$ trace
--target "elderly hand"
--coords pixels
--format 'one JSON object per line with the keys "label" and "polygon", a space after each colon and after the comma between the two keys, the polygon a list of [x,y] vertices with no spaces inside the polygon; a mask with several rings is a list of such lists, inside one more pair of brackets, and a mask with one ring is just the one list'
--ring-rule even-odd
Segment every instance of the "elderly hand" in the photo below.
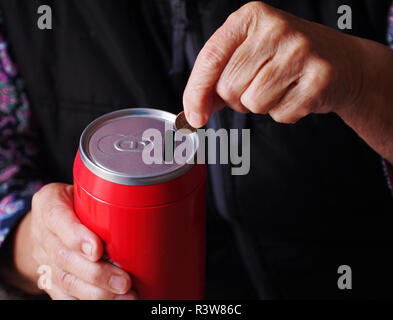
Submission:
{"label": "elderly hand", "polygon": [[311,113],[327,113],[354,106],[361,97],[362,85],[362,76],[359,38],[350,36],[321,25],[304,20],[273,8],[261,2],[250,2],[231,15],[220,29],[219,28],[202,49],[197,59],[185,91],[183,100],[186,117],[193,126],[199,128],[207,122],[211,114],[227,105],[237,111],[245,113],[250,111],[257,114],[270,114],[273,119],[281,123],[294,123]]}
{"label": "elderly hand", "polygon": [[137,295],[131,290],[131,278],[126,272],[110,264],[100,260],[103,253],[103,245],[101,239],[91,231],[81,224],[73,210],[73,186],[61,184],[48,184],[33,196],[31,212],[24,218],[15,235],[14,246],[14,257],[16,268],[23,276],[31,281],[36,282],[39,275],[37,272],[40,266],[48,266],[51,271],[51,288],[42,288],[48,293],[52,299],[87,299],[91,300],[102,299],[135,299]]}

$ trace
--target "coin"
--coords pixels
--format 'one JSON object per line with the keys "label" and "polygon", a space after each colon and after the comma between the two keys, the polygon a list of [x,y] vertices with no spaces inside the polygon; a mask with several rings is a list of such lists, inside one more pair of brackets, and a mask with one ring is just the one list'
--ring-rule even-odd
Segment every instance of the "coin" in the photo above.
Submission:
{"label": "coin", "polygon": [[184,130],[186,129],[191,131],[192,132],[196,132],[197,130],[197,129],[191,126],[188,122],[185,115],[184,110],[177,115],[175,122],[175,126],[176,130]]}

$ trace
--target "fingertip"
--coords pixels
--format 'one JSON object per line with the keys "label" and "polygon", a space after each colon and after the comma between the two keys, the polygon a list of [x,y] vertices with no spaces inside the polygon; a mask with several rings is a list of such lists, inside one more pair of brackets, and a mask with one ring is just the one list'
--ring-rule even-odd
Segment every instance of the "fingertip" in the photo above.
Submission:
{"label": "fingertip", "polygon": [[207,93],[203,90],[193,88],[193,85],[189,83],[186,88],[184,92],[183,99],[184,112],[187,120],[190,125],[197,129],[203,127],[207,122],[209,118],[210,114],[209,114],[212,104],[212,100],[211,93]]}
{"label": "fingertip", "polygon": [[110,288],[114,293],[121,294],[125,294],[130,290],[131,286],[131,282],[129,277],[124,275],[124,274],[115,273],[110,277],[109,284]]}
{"label": "fingertip", "polygon": [[189,112],[185,112],[186,117],[191,126],[195,128],[200,128],[204,126],[207,122],[209,117],[207,114],[202,112],[188,111]]}

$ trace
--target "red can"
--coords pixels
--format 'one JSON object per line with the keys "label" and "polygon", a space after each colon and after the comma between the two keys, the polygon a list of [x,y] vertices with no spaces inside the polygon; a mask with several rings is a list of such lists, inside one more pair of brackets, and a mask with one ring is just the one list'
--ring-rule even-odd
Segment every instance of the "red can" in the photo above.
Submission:
{"label": "red can", "polygon": [[[204,295],[205,235],[205,213],[206,169],[204,165],[194,164],[190,160],[183,164],[172,163],[152,164],[145,164],[142,154],[147,145],[159,142],[146,139],[144,133],[146,129],[155,129],[162,134],[163,145],[167,128],[174,125],[175,115],[155,109],[126,109],[110,113],[97,119],[86,128],[81,137],[79,149],[74,164],[74,201],[75,211],[82,223],[101,237],[104,242],[107,257],[114,263],[131,274],[134,288],[141,299],[202,299]],[[194,151],[191,157],[195,157],[198,146],[198,134],[192,134],[186,137],[194,145]]]}

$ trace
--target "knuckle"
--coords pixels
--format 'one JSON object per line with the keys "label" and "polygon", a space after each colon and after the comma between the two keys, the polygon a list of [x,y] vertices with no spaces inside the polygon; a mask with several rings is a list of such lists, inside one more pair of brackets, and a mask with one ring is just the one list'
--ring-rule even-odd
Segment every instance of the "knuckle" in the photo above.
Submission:
{"label": "knuckle", "polygon": [[240,12],[243,14],[253,14],[257,13],[262,10],[266,10],[266,5],[259,1],[253,1],[246,4],[239,9],[239,13]]}
{"label": "knuckle", "polygon": [[225,24],[223,25],[231,24],[236,22],[240,20],[239,19],[243,14],[242,10],[244,10],[244,8],[243,7],[238,10],[231,13],[226,20]]}
{"label": "knuckle", "polygon": [[253,113],[256,114],[261,113],[262,109],[260,105],[254,96],[255,95],[249,94],[243,94],[240,99],[242,104],[249,110]]}
{"label": "knuckle", "polygon": [[280,16],[271,16],[269,20],[269,24],[267,25],[267,29],[266,33],[269,34],[270,39],[276,39],[281,40],[283,36],[288,34],[291,30],[291,26],[289,22],[285,19]]}
{"label": "knuckle", "polygon": [[93,285],[97,285],[102,283],[104,278],[106,278],[106,276],[105,269],[100,265],[96,265],[90,270],[88,274],[91,282]]}
{"label": "knuckle", "polygon": [[261,106],[258,106],[256,102],[252,103],[247,106],[246,106],[248,110],[250,110],[251,113],[256,114],[262,114],[262,110]]}
{"label": "knuckle", "polygon": [[[249,28],[253,29],[257,26],[261,16],[264,12],[268,12],[268,7],[261,2],[257,1],[253,1],[248,3],[244,5],[239,9],[231,14],[228,18],[224,25],[225,26],[231,27],[234,25],[241,28],[242,32],[246,32]],[[229,28],[230,31],[233,28]]]}
{"label": "knuckle", "polygon": [[71,255],[69,251],[64,248],[58,248],[55,252],[53,259],[56,265],[60,267],[60,268],[67,265],[71,262]]}
{"label": "knuckle", "polygon": [[273,52],[277,51],[279,48],[286,44],[286,41],[283,40],[288,38],[292,33],[290,23],[283,18],[276,16],[271,17],[264,27],[264,32],[260,34],[261,43],[269,43],[270,47]]}
{"label": "knuckle", "polygon": [[293,105],[287,102],[288,103],[281,104],[277,107],[269,112],[269,113],[273,120],[279,123],[286,124],[293,124],[297,122],[311,113],[311,106],[309,103],[305,102],[299,104],[293,109]]}
{"label": "knuckle", "polygon": [[56,221],[59,217],[60,207],[57,205],[53,205],[55,206],[48,206],[43,215],[44,220],[47,227],[52,228],[53,228],[54,225],[55,227]]}
{"label": "knuckle", "polygon": [[289,49],[288,48],[288,52],[285,65],[293,66],[299,65],[297,66],[302,67],[304,62],[305,57],[310,53],[311,49],[311,42],[306,36],[302,35],[298,36],[296,36],[292,42]]}
{"label": "knuckle", "polygon": [[328,87],[334,77],[334,72],[333,68],[331,64],[325,60],[321,59],[319,59],[314,70],[313,78],[312,80],[315,87],[319,92],[324,90],[327,86]]}
{"label": "knuckle", "polygon": [[34,217],[42,219],[50,218],[52,212],[47,212],[59,207],[59,203],[57,186],[58,184],[53,183],[49,184],[43,186],[40,190],[33,195],[32,200],[32,213]]}
{"label": "knuckle", "polygon": [[238,87],[234,82],[224,79],[220,81],[219,81],[216,89],[219,96],[226,102],[231,104],[231,103],[239,101],[240,95],[238,91]]}
{"label": "knuckle", "polygon": [[224,53],[222,47],[221,49],[218,43],[217,44],[218,40],[214,39],[212,39],[206,44],[200,55],[201,66],[200,67],[208,69],[213,69],[215,70],[221,67],[223,60]]}
{"label": "knuckle", "polygon": [[312,44],[310,39],[308,37],[301,33],[299,33],[296,37],[296,39],[295,44],[296,42],[295,49],[296,51],[307,52],[309,52],[311,49]]}
{"label": "knuckle", "polygon": [[290,25],[288,21],[279,17],[278,17],[274,19],[274,25],[278,35],[283,35],[287,34],[290,30]]}
{"label": "knuckle", "polygon": [[65,291],[69,292],[73,291],[76,285],[77,279],[75,276],[67,272],[65,272],[63,271],[60,276],[60,282],[61,286],[65,289]]}
{"label": "knuckle", "polygon": [[54,230],[61,224],[67,224],[70,230],[71,231],[75,231],[75,228],[76,224],[70,221],[69,220],[67,216],[68,216],[68,208],[67,208],[61,203],[57,203],[47,207],[43,214],[43,218],[46,225],[49,229]]}

